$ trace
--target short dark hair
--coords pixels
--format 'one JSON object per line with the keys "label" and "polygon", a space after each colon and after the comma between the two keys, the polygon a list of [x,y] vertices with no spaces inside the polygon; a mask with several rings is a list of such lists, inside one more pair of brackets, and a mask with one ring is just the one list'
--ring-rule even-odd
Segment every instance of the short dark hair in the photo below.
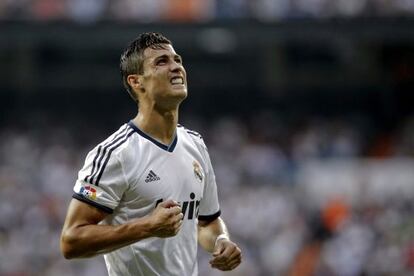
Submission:
{"label": "short dark hair", "polygon": [[168,44],[172,45],[171,41],[161,34],[154,32],[149,32],[141,34],[129,44],[129,46],[125,49],[120,58],[120,71],[124,87],[132,98],[137,102],[138,100],[133,91],[127,80],[128,75],[139,73],[139,74],[143,74],[143,53],[146,48],[159,49],[165,49],[164,44]]}

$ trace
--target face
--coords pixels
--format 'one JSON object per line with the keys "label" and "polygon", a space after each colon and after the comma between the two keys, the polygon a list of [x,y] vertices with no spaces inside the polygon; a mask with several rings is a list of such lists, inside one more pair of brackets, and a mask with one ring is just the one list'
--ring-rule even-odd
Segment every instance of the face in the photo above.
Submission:
{"label": "face", "polygon": [[140,78],[141,85],[144,90],[143,97],[152,102],[165,107],[177,105],[187,97],[187,87],[186,72],[183,66],[181,57],[177,54],[171,45],[165,44],[165,49],[156,49],[148,48],[144,50],[143,70],[143,74]]}

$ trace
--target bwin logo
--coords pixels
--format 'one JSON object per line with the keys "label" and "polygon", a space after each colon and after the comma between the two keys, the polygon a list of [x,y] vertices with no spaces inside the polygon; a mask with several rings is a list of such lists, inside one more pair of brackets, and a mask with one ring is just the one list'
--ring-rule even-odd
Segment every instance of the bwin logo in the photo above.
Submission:
{"label": "bwin logo", "polygon": [[[184,216],[185,219],[186,215],[189,221],[198,217],[199,211],[200,200],[194,200],[195,196],[194,192],[190,193],[190,197],[191,201],[187,201],[179,202],[178,203],[182,209],[182,212]],[[156,201],[156,207],[159,203],[163,202],[163,199],[160,199]]]}
{"label": "bwin logo", "polygon": [[192,193],[191,192],[190,197],[191,201],[187,201],[179,202],[180,206],[181,206],[184,217],[186,217],[187,213],[187,209],[188,210],[188,214],[187,218],[190,220],[191,220],[198,217],[200,200],[194,200],[196,194]]}

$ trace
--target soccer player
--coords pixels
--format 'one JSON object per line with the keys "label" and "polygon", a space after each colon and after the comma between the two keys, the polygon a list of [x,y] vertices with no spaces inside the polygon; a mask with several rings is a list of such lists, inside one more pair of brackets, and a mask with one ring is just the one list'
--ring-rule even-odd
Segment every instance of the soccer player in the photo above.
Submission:
{"label": "soccer player", "polygon": [[120,68],[125,88],[138,105],[138,115],[89,152],[83,167],[79,172],[61,235],[61,250],[65,258],[82,258],[103,254],[109,275],[197,275],[197,251],[198,243],[206,250],[212,253],[211,266],[223,271],[235,269],[241,262],[241,251],[237,245],[231,241],[225,224],[221,218],[214,173],[206,147],[200,135],[177,124],[180,103],[187,97],[187,81],[182,59],[175,51],[170,40],[158,33],[144,33],[132,42],[121,56]]}

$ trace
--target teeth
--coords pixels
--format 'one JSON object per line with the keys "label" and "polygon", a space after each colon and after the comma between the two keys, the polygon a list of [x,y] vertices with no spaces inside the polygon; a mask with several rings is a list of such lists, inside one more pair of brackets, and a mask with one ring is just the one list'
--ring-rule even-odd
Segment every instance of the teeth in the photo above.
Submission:
{"label": "teeth", "polygon": [[176,77],[172,79],[171,82],[173,84],[183,84],[183,79],[179,77]]}

